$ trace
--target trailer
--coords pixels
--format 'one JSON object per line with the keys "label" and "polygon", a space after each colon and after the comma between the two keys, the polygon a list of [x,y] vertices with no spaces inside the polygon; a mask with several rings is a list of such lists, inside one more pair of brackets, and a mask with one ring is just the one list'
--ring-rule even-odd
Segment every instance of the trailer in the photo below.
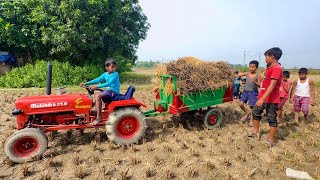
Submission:
{"label": "trailer", "polygon": [[[144,113],[146,117],[151,117],[160,116],[168,114],[177,115],[190,112],[198,112],[203,114],[203,120],[204,126],[208,129],[212,129],[216,127],[219,127],[222,121],[222,113],[219,109],[213,106],[233,101],[233,84],[231,84],[227,87],[220,88],[215,90],[211,90],[205,91],[188,93],[187,95],[179,95],[177,91],[177,77],[169,75],[164,74],[166,75],[161,75],[161,88],[155,90],[156,98],[154,102],[154,109],[150,111]],[[164,89],[166,85],[168,79],[170,79],[173,84],[173,94],[166,94]]]}

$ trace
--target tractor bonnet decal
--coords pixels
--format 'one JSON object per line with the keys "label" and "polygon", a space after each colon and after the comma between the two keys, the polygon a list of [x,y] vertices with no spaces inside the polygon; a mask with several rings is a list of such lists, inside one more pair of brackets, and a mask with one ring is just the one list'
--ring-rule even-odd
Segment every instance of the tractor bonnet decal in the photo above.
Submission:
{"label": "tractor bonnet decal", "polygon": [[47,108],[56,107],[60,107],[69,105],[68,104],[68,102],[51,102],[53,103],[49,102],[51,103],[38,103],[32,104],[30,105],[31,109]]}
{"label": "tractor bonnet decal", "polygon": [[75,108],[78,109],[87,109],[91,108],[91,105],[79,105],[83,102],[82,98],[79,98],[75,100]]}

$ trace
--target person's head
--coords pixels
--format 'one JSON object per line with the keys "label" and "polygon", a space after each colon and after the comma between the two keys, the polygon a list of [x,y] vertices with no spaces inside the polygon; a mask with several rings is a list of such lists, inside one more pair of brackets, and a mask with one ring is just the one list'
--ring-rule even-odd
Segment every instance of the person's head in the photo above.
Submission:
{"label": "person's head", "polygon": [[108,72],[111,73],[116,71],[116,61],[114,59],[110,58],[106,60],[105,63],[105,67]]}
{"label": "person's head", "polygon": [[283,71],[283,81],[287,81],[290,77],[290,72],[288,71]]}
{"label": "person's head", "polygon": [[259,62],[255,60],[251,61],[249,64],[249,68],[251,73],[255,73],[259,66]]}
{"label": "person's head", "polygon": [[235,73],[233,74],[238,75],[239,73],[239,71],[237,70],[233,72]]}
{"label": "person's head", "polygon": [[298,72],[299,76],[300,79],[303,80],[307,78],[308,73],[308,69],[306,68],[300,68]]}
{"label": "person's head", "polygon": [[282,55],[282,50],[280,48],[276,47],[275,47],[273,48],[272,48],[268,50],[264,53],[267,65],[268,64],[272,64],[270,63],[278,62]]}

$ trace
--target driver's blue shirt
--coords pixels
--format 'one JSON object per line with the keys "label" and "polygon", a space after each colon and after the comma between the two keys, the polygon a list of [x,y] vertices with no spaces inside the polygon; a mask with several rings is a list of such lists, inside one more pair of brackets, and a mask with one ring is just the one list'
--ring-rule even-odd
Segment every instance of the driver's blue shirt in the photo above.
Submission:
{"label": "driver's blue shirt", "polygon": [[[106,72],[99,77],[86,83],[86,85],[87,85],[99,84],[98,86],[96,87],[101,88],[107,87],[108,90],[111,90],[118,94],[120,94],[120,80],[118,72],[114,72],[109,74],[110,73]],[[103,83],[101,84],[98,83]]]}

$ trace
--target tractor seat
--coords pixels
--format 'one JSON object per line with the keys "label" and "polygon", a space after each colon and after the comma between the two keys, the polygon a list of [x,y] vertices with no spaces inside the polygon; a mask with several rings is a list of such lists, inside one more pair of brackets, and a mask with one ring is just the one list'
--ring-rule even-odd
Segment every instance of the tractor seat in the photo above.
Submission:
{"label": "tractor seat", "polygon": [[104,98],[103,99],[104,102],[109,104],[113,101],[128,100],[130,100],[132,98],[135,91],[135,87],[133,86],[129,86],[125,94],[123,95],[124,94],[119,94],[110,99]]}

